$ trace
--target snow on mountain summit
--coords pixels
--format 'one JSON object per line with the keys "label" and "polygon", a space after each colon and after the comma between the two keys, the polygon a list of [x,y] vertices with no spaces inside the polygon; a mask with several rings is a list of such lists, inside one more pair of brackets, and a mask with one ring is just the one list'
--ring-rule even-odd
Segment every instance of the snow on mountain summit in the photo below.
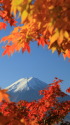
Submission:
{"label": "snow on mountain summit", "polygon": [[39,90],[45,89],[44,88],[48,85],[44,82],[43,82],[40,80],[36,78],[32,77],[28,78],[24,78],[20,79],[12,84],[5,89],[8,89],[8,93],[11,95],[11,99],[10,97],[11,101],[15,101],[16,102],[22,100],[30,101],[39,99],[40,97],[41,99],[41,95],[39,95]]}
{"label": "snow on mountain summit", "polygon": [[10,92],[12,89],[15,93],[17,91],[21,91],[25,88],[28,89],[29,87],[28,88],[27,84],[30,80],[31,78],[32,80],[32,77],[28,79],[26,78],[19,79],[19,80],[15,82],[11,85],[6,88],[7,90],[8,88]]}
{"label": "snow on mountain summit", "polygon": [[32,77],[28,78],[24,78],[20,79],[19,80],[15,82],[11,85],[6,88],[7,89],[10,91],[13,90],[14,92],[21,91],[24,89],[29,90],[29,88],[36,89],[40,89],[45,86],[47,85],[47,84],[43,82],[36,78]]}

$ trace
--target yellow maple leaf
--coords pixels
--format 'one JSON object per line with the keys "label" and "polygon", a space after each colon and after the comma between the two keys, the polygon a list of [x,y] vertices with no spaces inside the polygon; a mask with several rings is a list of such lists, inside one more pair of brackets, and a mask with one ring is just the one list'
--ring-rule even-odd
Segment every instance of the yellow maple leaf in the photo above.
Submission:
{"label": "yellow maple leaf", "polygon": [[25,1],[23,0],[12,0],[12,5],[16,6],[20,5]]}
{"label": "yellow maple leaf", "polygon": [[58,42],[57,40],[58,44],[59,45],[63,42],[64,34],[63,30],[60,30],[59,35]]}
{"label": "yellow maple leaf", "polygon": [[69,34],[66,30],[64,33],[64,36],[67,40],[69,38]]}
{"label": "yellow maple leaf", "polygon": [[48,27],[48,29],[50,33],[51,35],[54,28],[54,26],[52,25]]}
{"label": "yellow maple leaf", "polygon": [[51,36],[50,41],[50,46],[56,41],[58,40],[59,36],[59,31],[57,29],[56,32]]}
{"label": "yellow maple leaf", "polygon": [[24,0],[12,0],[11,5],[11,13],[15,14],[13,15],[16,16],[17,10],[20,11],[21,9],[21,5],[23,5]]}
{"label": "yellow maple leaf", "polygon": [[29,3],[33,0],[28,0],[28,4]]}
{"label": "yellow maple leaf", "polygon": [[53,54],[56,50],[56,47],[52,47],[51,49]]}
{"label": "yellow maple leaf", "polygon": [[27,10],[24,10],[22,13],[21,17],[21,21],[24,22],[28,16],[28,14]]}

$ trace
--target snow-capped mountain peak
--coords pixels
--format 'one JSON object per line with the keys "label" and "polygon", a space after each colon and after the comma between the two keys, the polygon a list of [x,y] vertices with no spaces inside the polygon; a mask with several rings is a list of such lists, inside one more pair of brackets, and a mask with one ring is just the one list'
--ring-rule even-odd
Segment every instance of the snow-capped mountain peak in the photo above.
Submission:
{"label": "snow-capped mountain peak", "polygon": [[32,78],[32,77],[28,78],[24,78],[20,79],[19,80],[15,82],[11,85],[6,88],[7,89],[10,91],[13,90],[14,92],[18,91],[22,91],[25,87],[28,91],[28,87],[29,88],[27,84]]}
{"label": "snow-capped mountain peak", "polygon": [[[44,88],[48,85],[44,82],[43,82],[40,80],[34,77],[29,77],[31,78],[24,78],[20,79],[12,84],[5,89],[8,89],[8,92],[11,96],[11,101],[15,101],[24,100],[30,101],[35,100],[41,98],[41,95],[39,95],[39,90],[45,89]],[[31,94],[31,98],[30,96]]]}
{"label": "snow-capped mountain peak", "polygon": [[24,78],[20,79],[19,80],[15,82],[11,85],[6,88],[7,89],[10,91],[13,90],[11,91],[17,92],[18,91],[22,91],[24,89],[28,90],[32,88],[33,89],[39,89],[47,85],[47,84],[41,81],[36,78],[32,77],[28,78]]}

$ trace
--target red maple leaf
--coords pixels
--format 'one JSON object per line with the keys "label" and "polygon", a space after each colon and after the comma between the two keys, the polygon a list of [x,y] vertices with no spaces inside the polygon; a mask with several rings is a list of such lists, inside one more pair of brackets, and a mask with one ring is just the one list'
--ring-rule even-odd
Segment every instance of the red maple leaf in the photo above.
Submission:
{"label": "red maple leaf", "polygon": [[28,51],[29,54],[30,52],[30,47],[28,43],[25,43],[24,48],[22,48],[22,52]]}
{"label": "red maple leaf", "polygon": [[70,93],[70,86],[66,91],[66,92]]}
{"label": "red maple leaf", "polygon": [[6,23],[0,22],[0,30],[5,29],[6,29],[6,25],[7,27]]}

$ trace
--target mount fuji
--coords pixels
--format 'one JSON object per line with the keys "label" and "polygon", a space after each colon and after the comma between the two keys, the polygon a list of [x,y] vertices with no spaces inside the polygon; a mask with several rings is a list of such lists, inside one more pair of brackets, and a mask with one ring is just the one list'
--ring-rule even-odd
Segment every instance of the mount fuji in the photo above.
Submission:
{"label": "mount fuji", "polygon": [[43,95],[39,95],[39,90],[45,89],[44,88],[48,85],[44,82],[43,82],[40,80],[36,78],[32,77],[28,78],[24,78],[20,79],[12,84],[5,89],[8,89],[8,93],[10,94],[10,100],[14,102],[17,102],[21,100],[25,100],[29,102],[31,102],[31,101],[40,99],[42,96]]}
{"label": "mount fuji", "polygon": [[[17,102],[21,100],[24,100],[30,102],[34,100],[38,100],[38,99],[42,98],[42,95],[39,95],[39,90],[42,90],[47,87],[48,84],[47,84],[44,82],[36,78],[32,77],[28,78],[24,78],[20,79],[12,84],[5,89],[8,89],[8,93],[10,94],[10,100],[13,102]],[[68,96],[70,95],[66,96],[62,98],[60,98],[60,101],[70,100],[70,96]],[[69,121],[70,123],[70,114],[69,112],[65,119],[65,121]]]}
{"label": "mount fuji", "polygon": [[[42,96],[43,95],[39,95],[39,91],[42,90],[48,86],[48,84],[34,77],[29,77],[31,78],[24,78],[20,79],[12,84],[5,89],[8,89],[8,92],[10,96],[10,100],[14,102],[17,102],[21,100],[25,100],[29,102],[31,102],[31,101],[40,99]],[[60,101],[70,100],[70,96],[68,96],[70,95],[66,96],[62,98],[60,98]]]}

